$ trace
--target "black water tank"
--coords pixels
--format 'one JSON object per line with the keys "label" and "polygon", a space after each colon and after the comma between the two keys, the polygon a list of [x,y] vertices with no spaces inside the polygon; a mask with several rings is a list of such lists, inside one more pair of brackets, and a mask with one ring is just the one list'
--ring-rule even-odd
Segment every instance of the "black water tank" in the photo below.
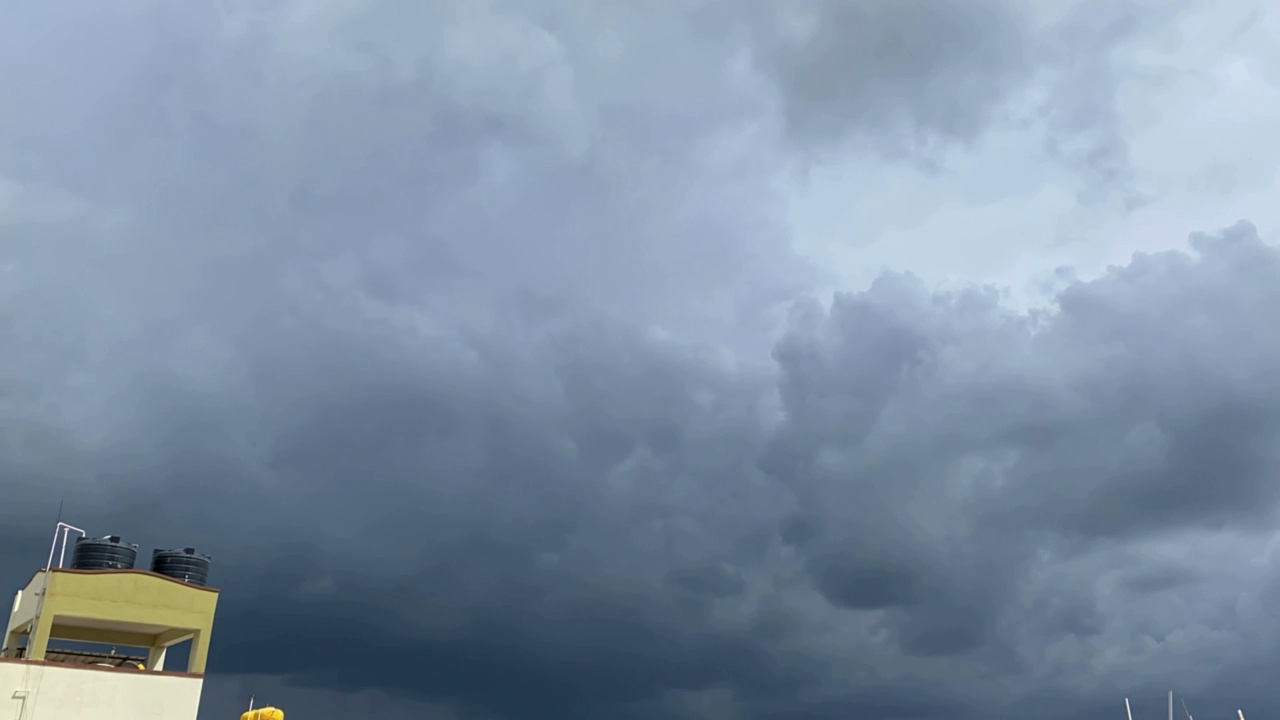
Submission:
{"label": "black water tank", "polygon": [[192,585],[207,586],[210,564],[209,556],[199,553],[193,548],[184,548],[179,550],[154,550],[152,556],[151,571]]}
{"label": "black water tank", "polygon": [[70,568],[84,570],[127,570],[134,569],[137,557],[137,545],[122,543],[119,536],[109,536],[101,538],[82,537],[77,538],[72,553]]}

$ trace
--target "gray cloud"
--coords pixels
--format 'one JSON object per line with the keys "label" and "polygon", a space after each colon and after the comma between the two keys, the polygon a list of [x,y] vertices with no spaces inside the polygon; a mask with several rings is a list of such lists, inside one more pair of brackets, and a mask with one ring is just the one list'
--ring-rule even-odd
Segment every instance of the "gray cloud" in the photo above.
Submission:
{"label": "gray cloud", "polygon": [[[1043,124],[1045,155],[1069,168],[1079,179],[1078,201],[1086,208],[1106,203],[1128,212],[1149,200],[1133,175],[1119,108],[1120,78],[1131,69],[1123,52],[1134,39],[1173,22],[1187,3],[1112,2],[1026,3],[986,0],[977,1],[917,0],[889,3],[824,2],[763,6],[746,15],[757,67],[774,80],[786,130],[800,154],[821,163],[832,146],[852,145],[866,152],[908,159],[928,169],[943,170],[948,147],[979,145],[992,130]],[[734,3],[732,13],[742,16],[742,3]]]}
{"label": "gray cloud", "polygon": [[844,139],[851,132],[873,132],[877,142],[903,143],[899,151],[913,151],[935,139],[971,140],[977,137],[1033,72],[1031,32],[1027,16],[1015,4],[988,0],[977,2],[844,3],[833,1],[777,8],[757,28],[759,62],[777,79],[789,129],[805,142],[830,142]]}
{"label": "gray cloud", "polygon": [[[994,4],[921,16],[918,7],[865,14],[858,37],[905,36],[903,47],[926,51],[829,93],[816,86],[820,66],[857,63],[829,46],[765,35],[758,6],[737,17],[765,78],[747,72],[716,3],[691,16],[532,3],[518,16],[499,3],[178,7],[139,1],[125,5],[13,6],[0,19],[0,54],[30,72],[6,74],[0,95],[22,111],[0,117],[0,470],[7,497],[0,565],[11,577],[30,572],[60,496],[79,523],[153,545],[190,542],[213,554],[224,593],[206,713],[217,717],[245,692],[274,693],[311,717],[345,716],[357,700],[392,717],[905,718],[1013,716],[1021,702],[1051,702],[1065,715],[1183,680],[1206,707],[1262,697],[1268,682],[1246,663],[1270,657],[1274,624],[1256,630],[1275,595],[1267,557],[1249,566],[1274,524],[1278,337],[1261,318],[1280,298],[1280,258],[1247,224],[1193,239],[1194,253],[1141,256],[1093,281],[1070,281],[1052,311],[1015,314],[987,287],[939,294],[905,273],[824,304],[798,305],[777,334],[778,309],[810,287],[813,270],[790,254],[773,183],[789,159],[771,128],[768,80],[787,102],[782,118],[796,137],[820,144],[852,130],[892,141],[901,127],[963,141],[981,130],[1019,79],[1029,30]],[[949,46],[928,42],[938,22],[974,20]],[[940,66],[973,105],[929,91]],[[900,105],[874,105],[891,78]]]}

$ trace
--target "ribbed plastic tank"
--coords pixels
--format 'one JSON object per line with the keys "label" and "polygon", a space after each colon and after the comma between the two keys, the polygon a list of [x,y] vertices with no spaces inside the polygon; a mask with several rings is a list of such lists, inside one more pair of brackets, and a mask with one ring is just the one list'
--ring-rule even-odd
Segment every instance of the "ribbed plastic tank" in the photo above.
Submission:
{"label": "ribbed plastic tank", "polygon": [[158,549],[153,551],[150,570],[155,573],[197,586],[207,586],[210,564],[209,556],[199,553],[193,548],[188,548],[169,550]]}
{"label": "ribbed plastic tank", "polygon": [[127,544],[122,542],[120,536],[109,536],[101,538],[81,537],[76,539],[71,558],[71,568],[81,570],[133,570],[136,564],[138,548],[137,544]]}
{"label": "ribbed plastic tank", "polygon": [[284,712],[277,708],[269,707],[262,708],[248,711],[242,714],[241,720],[284,720]]}

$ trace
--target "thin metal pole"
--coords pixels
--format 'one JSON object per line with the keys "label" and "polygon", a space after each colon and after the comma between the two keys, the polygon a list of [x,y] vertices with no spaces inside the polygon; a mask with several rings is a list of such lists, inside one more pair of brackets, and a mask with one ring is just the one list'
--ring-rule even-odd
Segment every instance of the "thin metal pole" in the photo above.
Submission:
{"label": "thin metal pole", "polygon": [[55,529],[46,565],[44,569],[47,571],[51,568],[53,558],[57,545],[60,532],[62,529],[62,523],[59,522]]}

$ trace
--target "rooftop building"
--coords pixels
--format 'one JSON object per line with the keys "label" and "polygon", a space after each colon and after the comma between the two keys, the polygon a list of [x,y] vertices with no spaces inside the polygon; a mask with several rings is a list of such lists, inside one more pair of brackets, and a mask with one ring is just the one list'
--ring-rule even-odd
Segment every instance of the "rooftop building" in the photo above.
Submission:
{"label": "rooftop building", "polygon": [[[190,551],[156,551],[150,571],[133,568],[136,546],[121,545],[118,538],[86,539],[82,530],[59,523],[47,564],[16,592],[0,652],[0,703],[10,705],[0,713],[21,720],[196,720],[219,592],[205,585],[209,559]],[[181,643],[189,644],[185,667],[171,667],[165,663],[170,648]],[[62,567],[71,534],[78,534],[70,567]]]}

